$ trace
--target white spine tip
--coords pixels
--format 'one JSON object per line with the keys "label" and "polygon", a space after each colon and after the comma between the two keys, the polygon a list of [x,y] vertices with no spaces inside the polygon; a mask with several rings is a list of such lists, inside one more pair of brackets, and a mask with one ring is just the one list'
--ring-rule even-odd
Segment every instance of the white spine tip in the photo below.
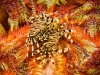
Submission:
{"label": "white spine tip", "polygon": [[38,48],[37,53],[40,53],[40,50]]}
{"label": "white spine tip", "polygon": [[32,53],[34,50],[34,46],[32,46]]}
{"label": "white spine tip", "polygon": [[39,45],[37,41],[37,46],[39,49]]}
{"label": "white spine tip", "polygon": [[71,39],[71,36],[69,34],[68,39]]}
{"label": "white spine tip", "polygon": [[32,39],[30,44],[32,45],[33,44]]}
{"label": "white spine tip", "polygon": [[27,52],[26,57],[28,57],[28,53]]}
{"label": "white spine tip", "polygon": [[73,40],[71,38],[70,42],[73,43]]}
{"label": "white spine tip", "polygon": [[33,58],[34,54],[32,51],[32,56]]}
{"label": "white spine tip", "polygon": [[64,52],[65,54],[68,50],[68,48],[64,48]]}
{"label": "white spine tip", "polygon": [[60,50],[58,50],[58,54],[61,54],[62,53],[62,49]]}
{"label": "white spine tip", "polygon": [[64,36],[67,37],[67,33],[65,33]]}

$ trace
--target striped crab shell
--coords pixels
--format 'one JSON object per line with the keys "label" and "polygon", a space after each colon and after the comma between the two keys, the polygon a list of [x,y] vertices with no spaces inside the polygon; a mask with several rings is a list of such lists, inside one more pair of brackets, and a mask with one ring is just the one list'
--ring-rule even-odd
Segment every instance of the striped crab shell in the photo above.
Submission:
{"label": "striped crab shell", "polygon": [[[38,55],[36,56],[40,56],[36,58],[37,60],[41,58],[41,57],[45,58],[50,57],[52,57],[53,53],[57,52],[59,54],[63,53],[64,51],[64,53],[68,51],[68,50],[67,46],[66,46],[62,48],[59,44],[59,40],[63,39],[64,37],[64,40],[67,36],[67,41],[68,39],[71,44],[73,41],[71,38],[70,34],[71,32],[71,30],[67,28],[65,23],[63,24],[59,24],[58,21],[59,23],[59,18],[55,17],[57,18],[51,18],[49,14],[47,14],[43,13],[39,15],[35,18],[30,19],[31,26],[30,29],[29,33],[27,37],[26,42],[28,48],[29,50],[31,46],[31,56]],[[27,56],[29,55],[28,53]]]}

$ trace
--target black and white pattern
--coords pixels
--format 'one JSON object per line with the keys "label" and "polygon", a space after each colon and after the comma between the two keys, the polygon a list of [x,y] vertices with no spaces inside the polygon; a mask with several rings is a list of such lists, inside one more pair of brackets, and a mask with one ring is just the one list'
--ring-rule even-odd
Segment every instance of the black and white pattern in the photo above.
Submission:
{"label": "black and white pattern", "polygon": [[[30,29],[28,36],[26,40],[26,41],[28,48],[31,44],[32,52],[32,56],[35,55],[37,55],[38,53],[39,57],[42,57],[47,58],[48,56],[52,56],[53,54],[53,52],[58,52],[56,53],[61,54],[63,51],[64,53],[67,52],[68,48],[60,49],[60,47],[58,43],[60,38],[63,37],[67,38],[69,40],[71,39],[70,35],[70,31],[72,30],[68,30],[66,27],[66,24],[58,24],[59,19],[58,18],[54,18],[54,19],[49,16],[49,14],[44,14],[44,13],[39,15],[34,19],[35,18],[30,19],[31,26]],[[36,45],[36,48],[33,47]],[[39,44],[42,43],[41,45]],[[35,49],[37,50],[34,50]]]}

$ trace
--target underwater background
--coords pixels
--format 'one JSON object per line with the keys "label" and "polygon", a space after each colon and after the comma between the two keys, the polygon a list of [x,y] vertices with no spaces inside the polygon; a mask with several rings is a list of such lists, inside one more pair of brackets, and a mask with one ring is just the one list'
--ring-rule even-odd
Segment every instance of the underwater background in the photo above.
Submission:
{"label": "underwater background", "polygon": [[0,0],[0,75],[100,75],[100,0]]}

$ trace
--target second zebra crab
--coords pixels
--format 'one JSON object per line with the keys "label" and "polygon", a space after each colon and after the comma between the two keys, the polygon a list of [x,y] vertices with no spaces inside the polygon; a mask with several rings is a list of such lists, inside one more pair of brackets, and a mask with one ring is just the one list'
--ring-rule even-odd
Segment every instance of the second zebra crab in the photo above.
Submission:
{"label": "second zebra crab", "polygon": [[59,25],[59,21],[60,21],[58,17],[53,18],[49,16],[51,15],[43,13],[37,16],[35,17],[37,18],[30,18],[30,21],[31,25],[29,33],[27,37],[26,42],[28,50],[28,52],[27,57],[31,57],[35,56],[36,58],[36,60],[40,60],[45,59],[49,57],[52,58],[53,55],[56,54],[58,55],[63,53],[63,54],[67,52],[69,49],[68,45],[67,44],[63,44],[59,41],[67,41],[69,43],[73,43],[73,41],[71,37],[72,30],[67,28],[66,23],[60,24]]}

